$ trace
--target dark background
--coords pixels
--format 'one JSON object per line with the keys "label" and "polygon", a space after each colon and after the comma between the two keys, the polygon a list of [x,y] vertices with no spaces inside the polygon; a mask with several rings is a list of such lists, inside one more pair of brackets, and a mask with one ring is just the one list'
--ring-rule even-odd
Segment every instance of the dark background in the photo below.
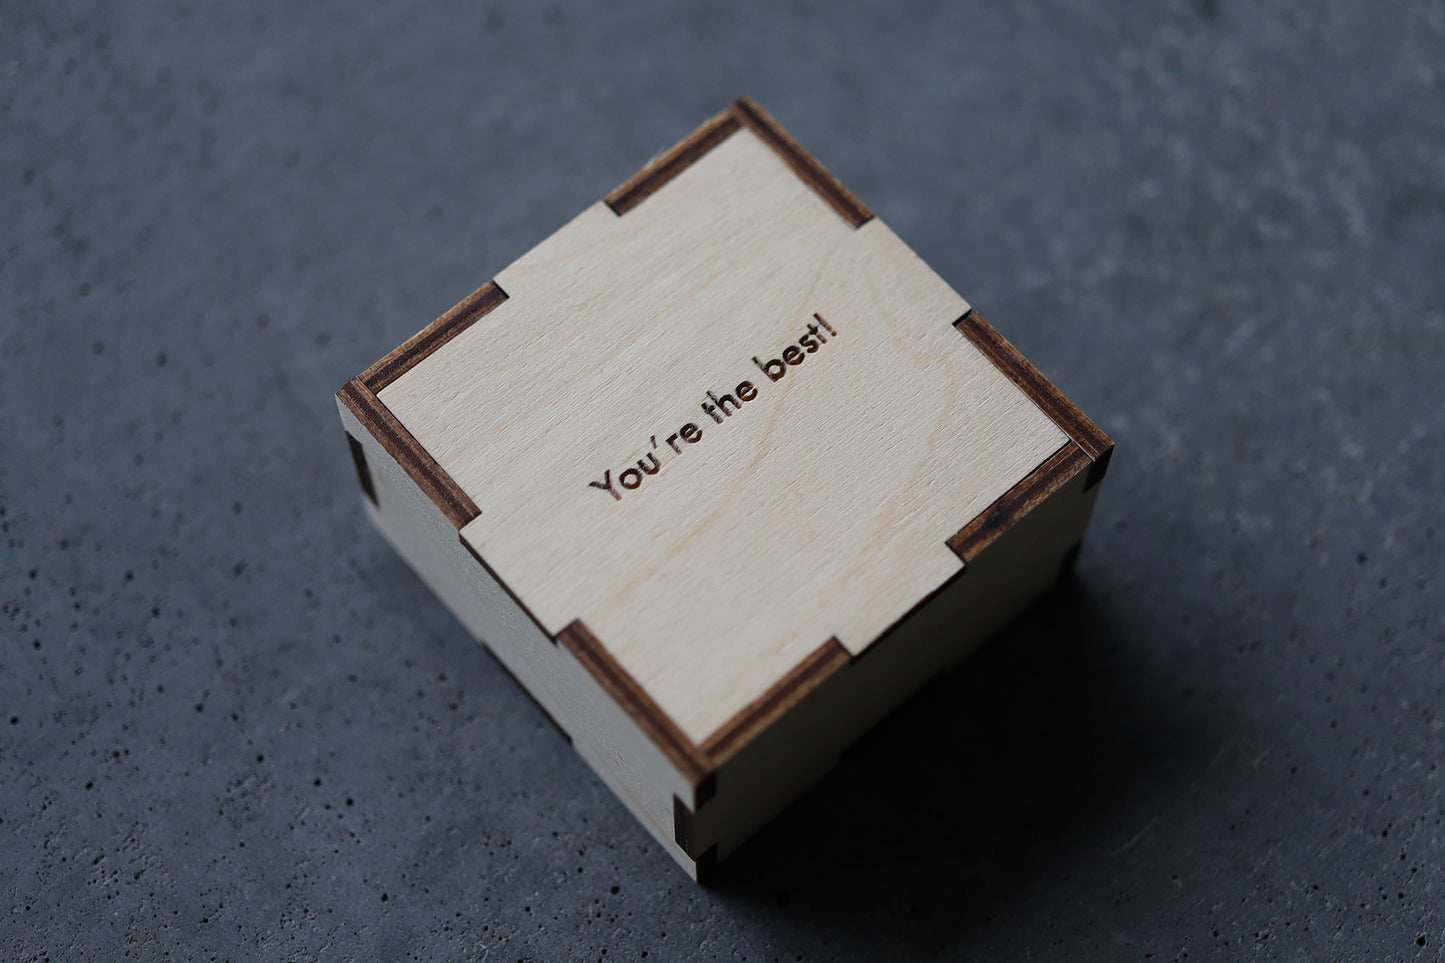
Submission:
{"label": "dark background", "polygon": [[[303,959],[1072,959],[1445,960],[1445,607],[1441,515],[1445,332],[1445,8],[1441,4],[1296,2],[667,5],[605,13],[562,5],[6,1],[0,8],[0,533],[0,955],[8,960]],[[340,385],[741,93],[751,93],[1102,425],[1119,445],[1075,579],[962,669],[924,689],[730,863],[718,889],[698,889],[660,852],[525,696],[367,526],[331,396]]]}

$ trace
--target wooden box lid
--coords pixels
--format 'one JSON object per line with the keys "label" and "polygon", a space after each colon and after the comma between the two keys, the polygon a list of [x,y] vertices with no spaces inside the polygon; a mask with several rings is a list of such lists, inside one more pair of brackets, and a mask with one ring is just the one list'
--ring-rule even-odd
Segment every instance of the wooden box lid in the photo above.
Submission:
{"label": "wooden box lid", "polygon": [[414,463],[414,476],[459,526],[461,538],[545,632],[606,665],[622,692],[649,701],[694,746],[714,742],[799,666],[858,655],[965,565],[957,536],[983,537],[989,508],[1064,450],[1107,456],[1107,441],[920,259],[750,101],[736,104],[514,263],[466,301],[362,376]]}

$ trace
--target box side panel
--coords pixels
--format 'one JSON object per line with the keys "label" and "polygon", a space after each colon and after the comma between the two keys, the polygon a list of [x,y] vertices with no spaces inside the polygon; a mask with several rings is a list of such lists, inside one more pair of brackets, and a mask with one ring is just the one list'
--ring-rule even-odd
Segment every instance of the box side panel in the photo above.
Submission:
{"label": "box side panel", "polygon": [[558,693],[544,666],[544,658],[555,646],[495,582],[477,577],[479,567],[457,538],[457,528],[390,457],[346,406],[340,406],[341,418],[348,434],[361,445],[377,499],[365,506],[372,522],[422,579],[474,636],[482,639],[558,724]]}
{"label": "box side panel", "polygon": [[969,560],[964,571],[892,629],[860,657],[840,669],[777,722],[751,740],[718,770],[716,797],[696,812],[694,830],[698,847],[716,843],[721,859],[823,774],[842,751],[932,677],[954,665],[1052,585],[1082,539],[1098,492],[1097,485],[1086,491],[1088,460],[1081,459],[1073,476]]}
{"label": "box side panel", "polygon": [[376,527],[474,637],[482,641],[574,744],[576,751],[671,856],[696,878],[696,863],[674,841],[673,794],[692,801],[692,787],[568,650],[550,639],[461,542],[456,528],[439,507],[420,490],[344,403],[339,408],[345,431],[359,449],[358,476],[371,481],[365,508]]}

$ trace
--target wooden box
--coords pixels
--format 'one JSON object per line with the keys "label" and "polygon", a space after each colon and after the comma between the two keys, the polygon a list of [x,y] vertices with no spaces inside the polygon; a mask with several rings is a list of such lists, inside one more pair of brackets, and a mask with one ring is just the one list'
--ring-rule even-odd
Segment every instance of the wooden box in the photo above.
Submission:
{"label": "wooden box", "polygon": [[710,121],[339,391],[340,411],[372,521],[462,621],[526,687],[602,779],[680,863],[697,878],[817,778],[858,735],[1044,591],[1078,550],[1113,444],[959,296],[752,101],[742,100]]}

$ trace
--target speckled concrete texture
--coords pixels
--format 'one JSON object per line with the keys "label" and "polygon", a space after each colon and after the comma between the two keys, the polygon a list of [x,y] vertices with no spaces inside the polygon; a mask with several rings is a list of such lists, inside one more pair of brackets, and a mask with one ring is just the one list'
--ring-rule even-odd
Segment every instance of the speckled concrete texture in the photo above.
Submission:
{"label": "speckled concrete texture", "polygon": [[[1445,525],[1445,9],[1438,3],[1246,2],[659,4],[604,11],[567,5],[6,1],[0,11],[0,956],[7,960],[905,960],[1445,960]],[[367,527],[331,396],[337,387],[742,92],[754,95],[1114,436],[1119,446],[1076,577],[963,668],[925,688],[729,864],[717,889],[696,889],[579,761],[545,717]]]}

